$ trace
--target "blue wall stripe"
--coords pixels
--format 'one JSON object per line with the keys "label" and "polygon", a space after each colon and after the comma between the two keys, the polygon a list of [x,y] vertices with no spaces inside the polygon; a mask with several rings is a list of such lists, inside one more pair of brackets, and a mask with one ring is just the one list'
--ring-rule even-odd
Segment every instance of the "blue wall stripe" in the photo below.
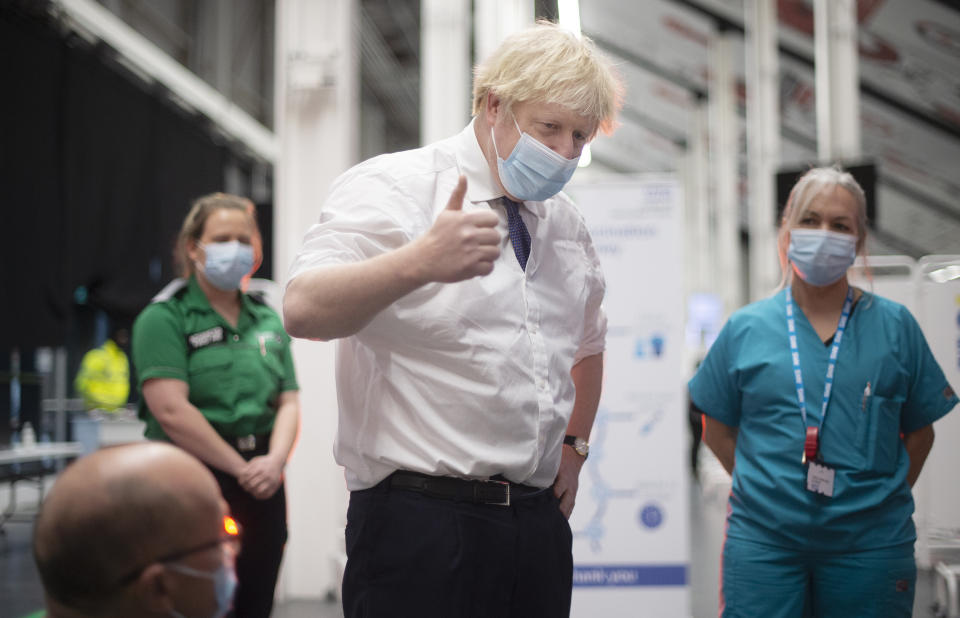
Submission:
{"label": "blue wall stripe", "polygon": [[687,576],[688,566],[684,564],[666,564],[664,565],[601,565],[575,566],[573,576],[573,585],[583,587],[619,587],[658,586],[687,586]]}

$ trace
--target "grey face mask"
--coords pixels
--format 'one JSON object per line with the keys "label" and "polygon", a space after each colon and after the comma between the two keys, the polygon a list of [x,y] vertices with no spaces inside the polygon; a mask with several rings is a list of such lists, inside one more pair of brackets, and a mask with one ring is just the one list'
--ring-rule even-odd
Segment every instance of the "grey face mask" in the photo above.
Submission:
{"label": "grey face mask", "polygon": [[856,249],[857,237],[853,235],[818,229],[800,229],[791,229],[788,257],[800,277],[806,282],[816,286],[824,286],[834,283],[844,276],[856,258]]}
{"label": "grey face mask", "polygon": [[224,291],[230,291],[239,289],[242,279],[253,269],[254,257],[252,246],[238,241],[222,242],[202,245],[206,255],[202,270],[205,277],[215,287]]}

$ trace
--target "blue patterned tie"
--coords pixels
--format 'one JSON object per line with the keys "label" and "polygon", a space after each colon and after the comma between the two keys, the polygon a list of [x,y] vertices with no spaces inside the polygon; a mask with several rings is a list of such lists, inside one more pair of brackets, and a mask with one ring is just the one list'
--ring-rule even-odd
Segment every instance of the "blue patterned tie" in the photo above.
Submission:
{"label": "blue patterned tie", "polygon": [[521,217],[519,212],[520,204],[504,196],[502,200],[508,216],[508,223],[509,233],[514,252],[521,267],[524,271],[530,253],[531,245],[531,238],[527,228]]}

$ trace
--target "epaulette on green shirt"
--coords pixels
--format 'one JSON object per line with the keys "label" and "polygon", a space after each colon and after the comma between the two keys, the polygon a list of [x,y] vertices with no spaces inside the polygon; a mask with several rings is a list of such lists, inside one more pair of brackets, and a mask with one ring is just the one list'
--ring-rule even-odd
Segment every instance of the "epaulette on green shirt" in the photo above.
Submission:
{"label": "epaulette on green shirt", "polygon": [[[280,393],[298,389],[290,348],[290,337],[285,333],[280,317],[260,299],[241,293],[241,308],[237,325],[233,327],[213,309],[195,278],[176,280],[166,287],[137,318],[133,327],[132,354],[140,389],[147,380],[162,378],[178,379],[188,383],[190,403],[197,407],[220,434],[228,438],[270,432],[274,422]],[[152,439],[168,439],[141,396],[138,415],[146,422],[146,437]]]}

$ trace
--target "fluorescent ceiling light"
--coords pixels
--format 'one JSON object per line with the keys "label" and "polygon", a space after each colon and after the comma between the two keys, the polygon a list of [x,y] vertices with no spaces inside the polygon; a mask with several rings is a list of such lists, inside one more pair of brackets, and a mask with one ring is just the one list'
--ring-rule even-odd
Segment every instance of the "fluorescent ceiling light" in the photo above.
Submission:
{"label": "fluorescent ceiling light", "polygon": [[558,13],[559,17],[558,21],[561,26],[574,32],[577,36],[581,35],[579,0],[558,0]]}
{"label": "fluorescent ceiling light", "polygon": [[933,270],[928,273],[928,277],[933,281],[937,283],[945,283],[945,282],[960,278],[960,265],[955,264],[951,264],[946,266]]}

